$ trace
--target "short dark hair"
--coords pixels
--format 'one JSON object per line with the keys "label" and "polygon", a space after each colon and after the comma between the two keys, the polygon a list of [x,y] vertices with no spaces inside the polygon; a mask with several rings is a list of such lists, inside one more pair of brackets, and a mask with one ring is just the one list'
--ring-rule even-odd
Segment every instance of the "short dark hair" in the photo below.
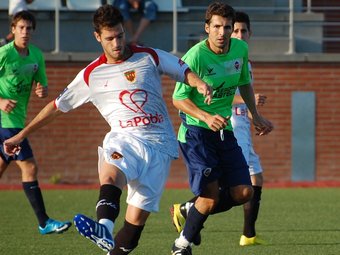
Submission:
{"label": "short dark hair", "polygon": [[205,23],[208,24],[209,24],[213,15],[216,15],[224,17],[232,20],[232,24],[234,24],[235,20],[235,11],[230,5],[220,2],[214,2],[208,6],[205,17]]}
{"label": "short dark hair", "polygon": [[111,28],[119,24],[123,24],[123,17],[120,11],[115,7],[111,5],[107,4],[105,4],[97,9],[93,17],[93,26],[95,31],[100,34],[102,29],[102,28],[106,27]]}
{"label": "short dark hair", "polygon": [[20,20],[25,20],[31,22],[33,30],[35,30],[36,26],[36,20],[33,14],[28,11],[24,10],[19,12],[18,12],[12,17],[11,26],[11,27],[15,27]]}
{"label": "short dark hair", "polygon": [[249,15],[244,12],[240,11],[236,11],[236,15],[235,22],[244,23],[245,23],[248,29],[249,31],[250,29],[250,20]]}

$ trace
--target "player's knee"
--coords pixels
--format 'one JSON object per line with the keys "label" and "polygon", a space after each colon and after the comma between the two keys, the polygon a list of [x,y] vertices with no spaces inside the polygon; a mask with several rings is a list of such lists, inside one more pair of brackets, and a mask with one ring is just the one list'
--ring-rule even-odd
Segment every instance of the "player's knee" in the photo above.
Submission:
{"label": "player's knee", "polygon": [[22,178],[23,181],[28,182],[35,181],[37,180],[38,172],[38,168],[36,164],[28,164],[21,168]]}
{"label": "player's knee", "polygon": [[248,185],[241,185],[231,189],[231,195],[233,199],[235,202],[236,203],[240,205],[245,203],[249,201],[252,198],[253,194],[253,190],[252,186]]}
{"label": "player's knee", "polygon": [[210,198],[203,197],[199,196],[195,203],[195,207],[202,213],[211,213],[218,204],[220,199],[218,197]]}

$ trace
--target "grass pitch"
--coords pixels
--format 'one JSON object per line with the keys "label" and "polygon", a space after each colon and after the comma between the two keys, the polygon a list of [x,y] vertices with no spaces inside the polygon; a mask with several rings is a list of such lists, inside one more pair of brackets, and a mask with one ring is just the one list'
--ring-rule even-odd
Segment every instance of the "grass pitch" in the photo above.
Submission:
{"label": "grass pitch", "polygon": [[[257,226],[257,233],[268,242],[268,245],[251,247],[239,247],[238,242],[241,234],[243,221],[243,214],[241,206],[227,212],[209,217],[202,232],[202,243],[200,247],[193,247],[193,255],[223,255],[227,254],[278,255],[282,254],[293,255],[323,255],[340,255],[340,188],[290,188],[286,189],[264,189]],[[79,235],[73,226],[65,234],[41,236],[38,232],[36,219],[22,191],[0,191],[0,254],[13,255],[61,255],[81,255],[106,254],[89,241]],[[169,189],[165,191],[161,204],[161,209],[159,213],[151,215],[140,240],[140,246],[131,254],[140,255],[169,255],[172,244],[177,235],[171,222],[168,208],[172,203],[181,202],[191,197],[190,191]],[[43,190],[47,211],[50,217],[62,220],[72,220],[75,214],[82,213],[95,218],[95,205],[98,195],[98,190]],[[125,193],[123,194],[121,213],[117,222],[115,232],[120,228],[125,210]]]}

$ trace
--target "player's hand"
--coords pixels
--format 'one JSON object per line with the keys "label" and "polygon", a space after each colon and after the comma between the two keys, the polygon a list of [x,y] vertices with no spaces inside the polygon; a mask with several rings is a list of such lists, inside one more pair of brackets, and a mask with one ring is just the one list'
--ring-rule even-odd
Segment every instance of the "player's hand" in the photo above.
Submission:
{"label": "player's hand", "polygon": [[205,83],[202,83],[204,84],[198,86],[197,88],[198,92],[204,96],[205,98],[204,103],[208,104],[208,106],[211,102],[213,94],[213,90],[212,87]]}
{"label": "player's hand", "polygon": [[228,120],[230,119],[229,115],[228,117],[223,117],[217,114],[215,115],[210,115],[205,122],[206,122],[210,129],[216,132],[223,129],[228,125]]}
{"label": "player's hand", "polygon": [[16,135],[4,141],[3,144],[4,152],[10,156],[14,156],[14,155],[19,153],[21,149],[20,143],[21,143],[23,139],[20,138]]}
{"label": "player's hand", "polygon": [[262,94],[256,93],[255,96],[255,102],[257,106],[263,106],[265,103],[267,98],[268,97]]}
{"label": "player's hand", "polygon": [[1,97],[0,102],[0,109],[5,112],[8,113],[10,113],[15,107],[17,103],[17,101],[16,100],[8,99],[2,99]]}
{"label": "player's hand", "polygon": [[38,82],[35,89],[35,93],[39,98],[43,98],[47,97],[48,93],[48,89],[47,86],[42,86],[41,83]]}
{"label": "player's hand", "polygon": [[261,135],[266,135],[271,132],[274,128],[273,124],[268,120],[259,115],[258,114],[255,118],[253,115],[253,123],[257,132],[256,131],[256,135],[263,136]]}

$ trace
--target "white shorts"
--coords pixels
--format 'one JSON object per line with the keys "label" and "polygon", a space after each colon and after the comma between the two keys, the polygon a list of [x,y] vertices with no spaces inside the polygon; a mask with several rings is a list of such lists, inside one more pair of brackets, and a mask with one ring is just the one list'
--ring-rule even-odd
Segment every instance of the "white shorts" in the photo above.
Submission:
{"label": "white shorts", "polygon": [[169,155],[154,149],[154,148],[142,142],[138,139],[129,135],[111,132],[106,135],[106,136],[103,142],[103,148],[98,147],[98,154],[99,158],[98,165],[99,172],[100,170],[101,163],[104,159],[108,163],[114,165],[120,169],[125,174],[127,181],[128,193],[126,202],[131,205],[149,212],[155,212],[159,211],[159,202],[164,189],[165,183],[168,177],[170,166],[172,159]]}
{"label": "white shorts", "polygon": [[260,161],[259,157],[255,152],[253,148],[252,144],[238,142],[238,143],[242,150],[244,156],[249,167],[249,172],[251,176],[257,174],[262,173],[263,171]]}

